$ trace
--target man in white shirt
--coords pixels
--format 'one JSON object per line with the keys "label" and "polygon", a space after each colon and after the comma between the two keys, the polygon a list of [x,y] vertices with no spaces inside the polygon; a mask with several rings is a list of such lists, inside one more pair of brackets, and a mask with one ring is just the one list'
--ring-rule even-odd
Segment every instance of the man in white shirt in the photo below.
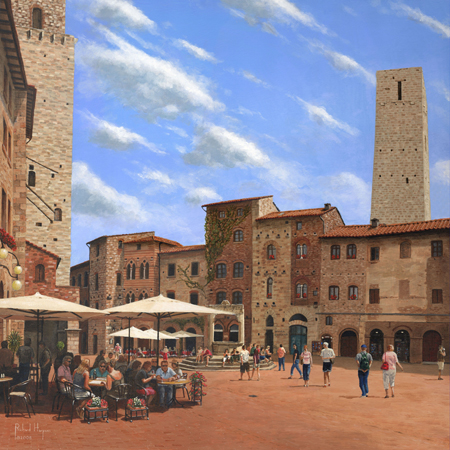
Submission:
{"label": "man in white shirt", "polygon": [[323,348],[320,355],[323,361],[324,386],[325,388],[327,384],[327,379],[328,381],[328,386],[331,386],[330,381],[330,373],[332,369],[332,363],[331,361],[335,358],[335,354],[333,350],[334,349],[328,348],[328,344],[329,343],[325,342],[323,344]]}
{"label": "man in white shirt", "polygon": [[250,353],[249,352],[245,347],[245,345],[242,346],[242,350],[240,353],[240,363],[241,361],[240,368],[240,380],[243,380],[243,375],[246,371],[247,373],[249,382],[250,380],[250,376],[249,369],[250,371],[249,362],[249,357]]}

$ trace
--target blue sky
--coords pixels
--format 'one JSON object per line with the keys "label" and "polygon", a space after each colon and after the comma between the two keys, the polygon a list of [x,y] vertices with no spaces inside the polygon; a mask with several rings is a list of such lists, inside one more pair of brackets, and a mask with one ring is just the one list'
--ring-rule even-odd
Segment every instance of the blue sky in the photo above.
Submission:
{"label": "blue sky", "polygon": [[369,223],[375,122],[375,75],[377,70],[423,66],[428,104],[432,218],[449,217],[450,137],[450,3],[446,0],[365,1],[313,0],[67,0],[66,32],[78,38],[76,51],[73,170],[72,265],[85,260],[88,255],[85,243],[99,236],[154,230],[156,234],[187,245],[203,243],[204,213],[200,206],[210,202],[272,194],[280,210],[320,207],[326,202],[338,207],[347,224]]}

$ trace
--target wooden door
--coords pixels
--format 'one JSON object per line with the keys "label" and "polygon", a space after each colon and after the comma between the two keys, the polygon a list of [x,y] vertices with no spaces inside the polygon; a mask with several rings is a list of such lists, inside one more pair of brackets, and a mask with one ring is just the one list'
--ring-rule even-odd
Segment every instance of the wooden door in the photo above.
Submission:
{"label": "wooden door", "polygon": [[423,337],[423,346],[422,357],[423,361],[432,362],[437,362],[437,356],[438,348],[442,341],[440,334],[436,331],[430,330],[425,333]]}
{"label": "wooden door", "polygon": [[341,341],[340,352],[340,356],[351,357],[355,357],[357,353],[357,337],[355,332],[351,331],[347,331],[342,334]]}

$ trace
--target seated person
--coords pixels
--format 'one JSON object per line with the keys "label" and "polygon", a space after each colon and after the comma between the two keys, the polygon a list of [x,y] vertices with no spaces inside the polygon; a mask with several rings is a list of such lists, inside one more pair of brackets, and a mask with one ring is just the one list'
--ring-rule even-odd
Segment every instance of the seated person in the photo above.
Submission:
{"label": "seated person", "polygon": [[175,373],[170,367],[169,369],[168,361],[163,360],[161,363],[161,367],[156,371],[156,378],[158,382],[158,389],[159,401],[160,407],[164,407],[168,408],[171,402],[173,393],[173,386],[160,384],[162,382],[166,382],[175,381],[177,378]]}
{"label": "seated person", "polygon": [[122,373],[119,371],[115,370],[115,369],[110,363],[107,367],[107,369],[108,373],[106,378],[106,382],[103,383],[106,389],[102,391],[102,396],[104,399],[108,393],[112,393],[118,385],[123,384],[124,380]]}
{"label": "seated person", "polygon": [[203,351],[201,358],[202,358],[202,363],[205,359],[206,361],[206,367],[208,367],[209,361],[213,355],[212,354],[210,350],[206,347],[205,348]]}
{"label": "seated person", "polygon": [[272,353],[270,351],[270,346],[267,346],[265,352],[265,359],[269,362],[271,362]]}
{"label": "seated person", "polygon": [[132,363],[131,369],[126,371],[125,377],[126,383],[131,385],[132,387],[133,394],[136,390],[136,386],[135,379],[138,372],[140,371],[142,364],[140,361],[136,360]]}
{"label": "seated person", "polygon": [[172,364],[172,368],[175,373],[179,379],[183,377],[183,373],[181,369],[180,367],[179,369],[179,364],[177,362],[173,362]]}
{"label": "seated person", "polygon": [[82,361],[81,355],[75,355],[73,358],[71,366],[72,374],[73,374],[75,370],[79,367]]}
{"label": "seated person", "polygon": [[90,378],[106,378],[106,377],[108,373],[107,368],[107,364],[105,360],[101,360],[103,361],[100,361],[98,367],[94,368],[90,371]]}
{"label": "seated person", "polygon": [[202,347],[199,347],[198,350],[196,360],[197,363],[200,363],[202,360],[202,355],[203,351]]}
{"label": "seated person", "polygon": [[108,365],[112,363],[110,362],[113,361],[112,367],[113,366],[114,368],[115,360],[113,353],[114,352],[109,352],[107,357],[104,358],[106,362]]}
{"label": "seated person", "polygon": [[127,370],[127,359],[125,355],[120,355],[115,365],[114,364],[114,368],[122,373],[122,375],[125,375],[125,371]]}
{"label": "seated person", "polygon": [[131,369],[133,364],[137,359],[138,358],[137,354],[132,354],[130,358],[130,363],[128,365],[127,370],[130,370]]}
{"label": "seated person", "polygon": [[136,391],[138,395],[141,395],[146,397],[147,406],[149,406],[153,398],[156,393],[150,386],[150,380],[156,379],[156,375],[151,373],[152,365],[151,361],[146,361],[136,375],[135,378]]}
{"label": "seated person", "polygon": [[65,389],[64,382],[69,382],[73,383],[73,379],[72,374],[70,370],[70,366],[72,362],[72,357],[71,357],[67,355],[63,357],[63,358],[61,366],[58,368],[57,373],[57,378],[59,382],[60,391],[65,393]]}
{"label": "seated person", "polygon": [[231,356],[228,350],[227,348],[223,354],[223,360],[222,367],[224,367],[225,363],[226,362],[230,362],[231,358]]}
{"label": "seated person", "polygon": [[265,351],[264,347],[261,348],[260,357],[260,361],[265,360]]}
{"label": "seated person", "polygon": [[100,361],[104,361],[105,355],[105,350],[101,350],[99,354],[96,358],[92,367],[95,368],[99,367]]}
{"label": "seated person", "polygon": [[11,376],[13,373],[13,367],[14,353],[10,350],[8,348],[8,342],[6,341],[2,341],[1,345],[0,354],[0,372],[5,374],[7,376]]}
{"label": "seated person", "polygon": [[89,385],[89,360],[83,360],[77,368],[75,369],[73,377],[73,384],[75,385],[74,392],[76,400],[81,400],[81,402],[76,409],[77,413],[82,420],[83,418],[83,408],[91,396],[91,389]]}

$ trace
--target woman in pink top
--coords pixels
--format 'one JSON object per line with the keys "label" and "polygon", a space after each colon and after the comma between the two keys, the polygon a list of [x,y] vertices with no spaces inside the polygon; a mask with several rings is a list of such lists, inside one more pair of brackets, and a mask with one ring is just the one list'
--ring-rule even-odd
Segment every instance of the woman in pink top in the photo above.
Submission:
{"label": "woman in pink top", "polygon": [[303,373],[304,385],[305,387],[309,387],[309,379],[310,369],[312,368],[313,364],[312,357],[311,353],[307,350],[307,345],[304,345],[303,350],[303,351],[300,356],[300,357],[303,362]]}
{"label": "woman in pink top", "polygon": [[396,370],[396,365],[398,365],[403,372],[403,368],[398,361],[397,354],[393,351],[394,349],[393,345],[388,345],[388,349],[383,356],[382,361],[387,362],[389,366],[389,370],[383,370],[383,380],[385,392],[385,398],[389,398],[389,387],[390,385],[392,397],[394,397],[394,389]]}

